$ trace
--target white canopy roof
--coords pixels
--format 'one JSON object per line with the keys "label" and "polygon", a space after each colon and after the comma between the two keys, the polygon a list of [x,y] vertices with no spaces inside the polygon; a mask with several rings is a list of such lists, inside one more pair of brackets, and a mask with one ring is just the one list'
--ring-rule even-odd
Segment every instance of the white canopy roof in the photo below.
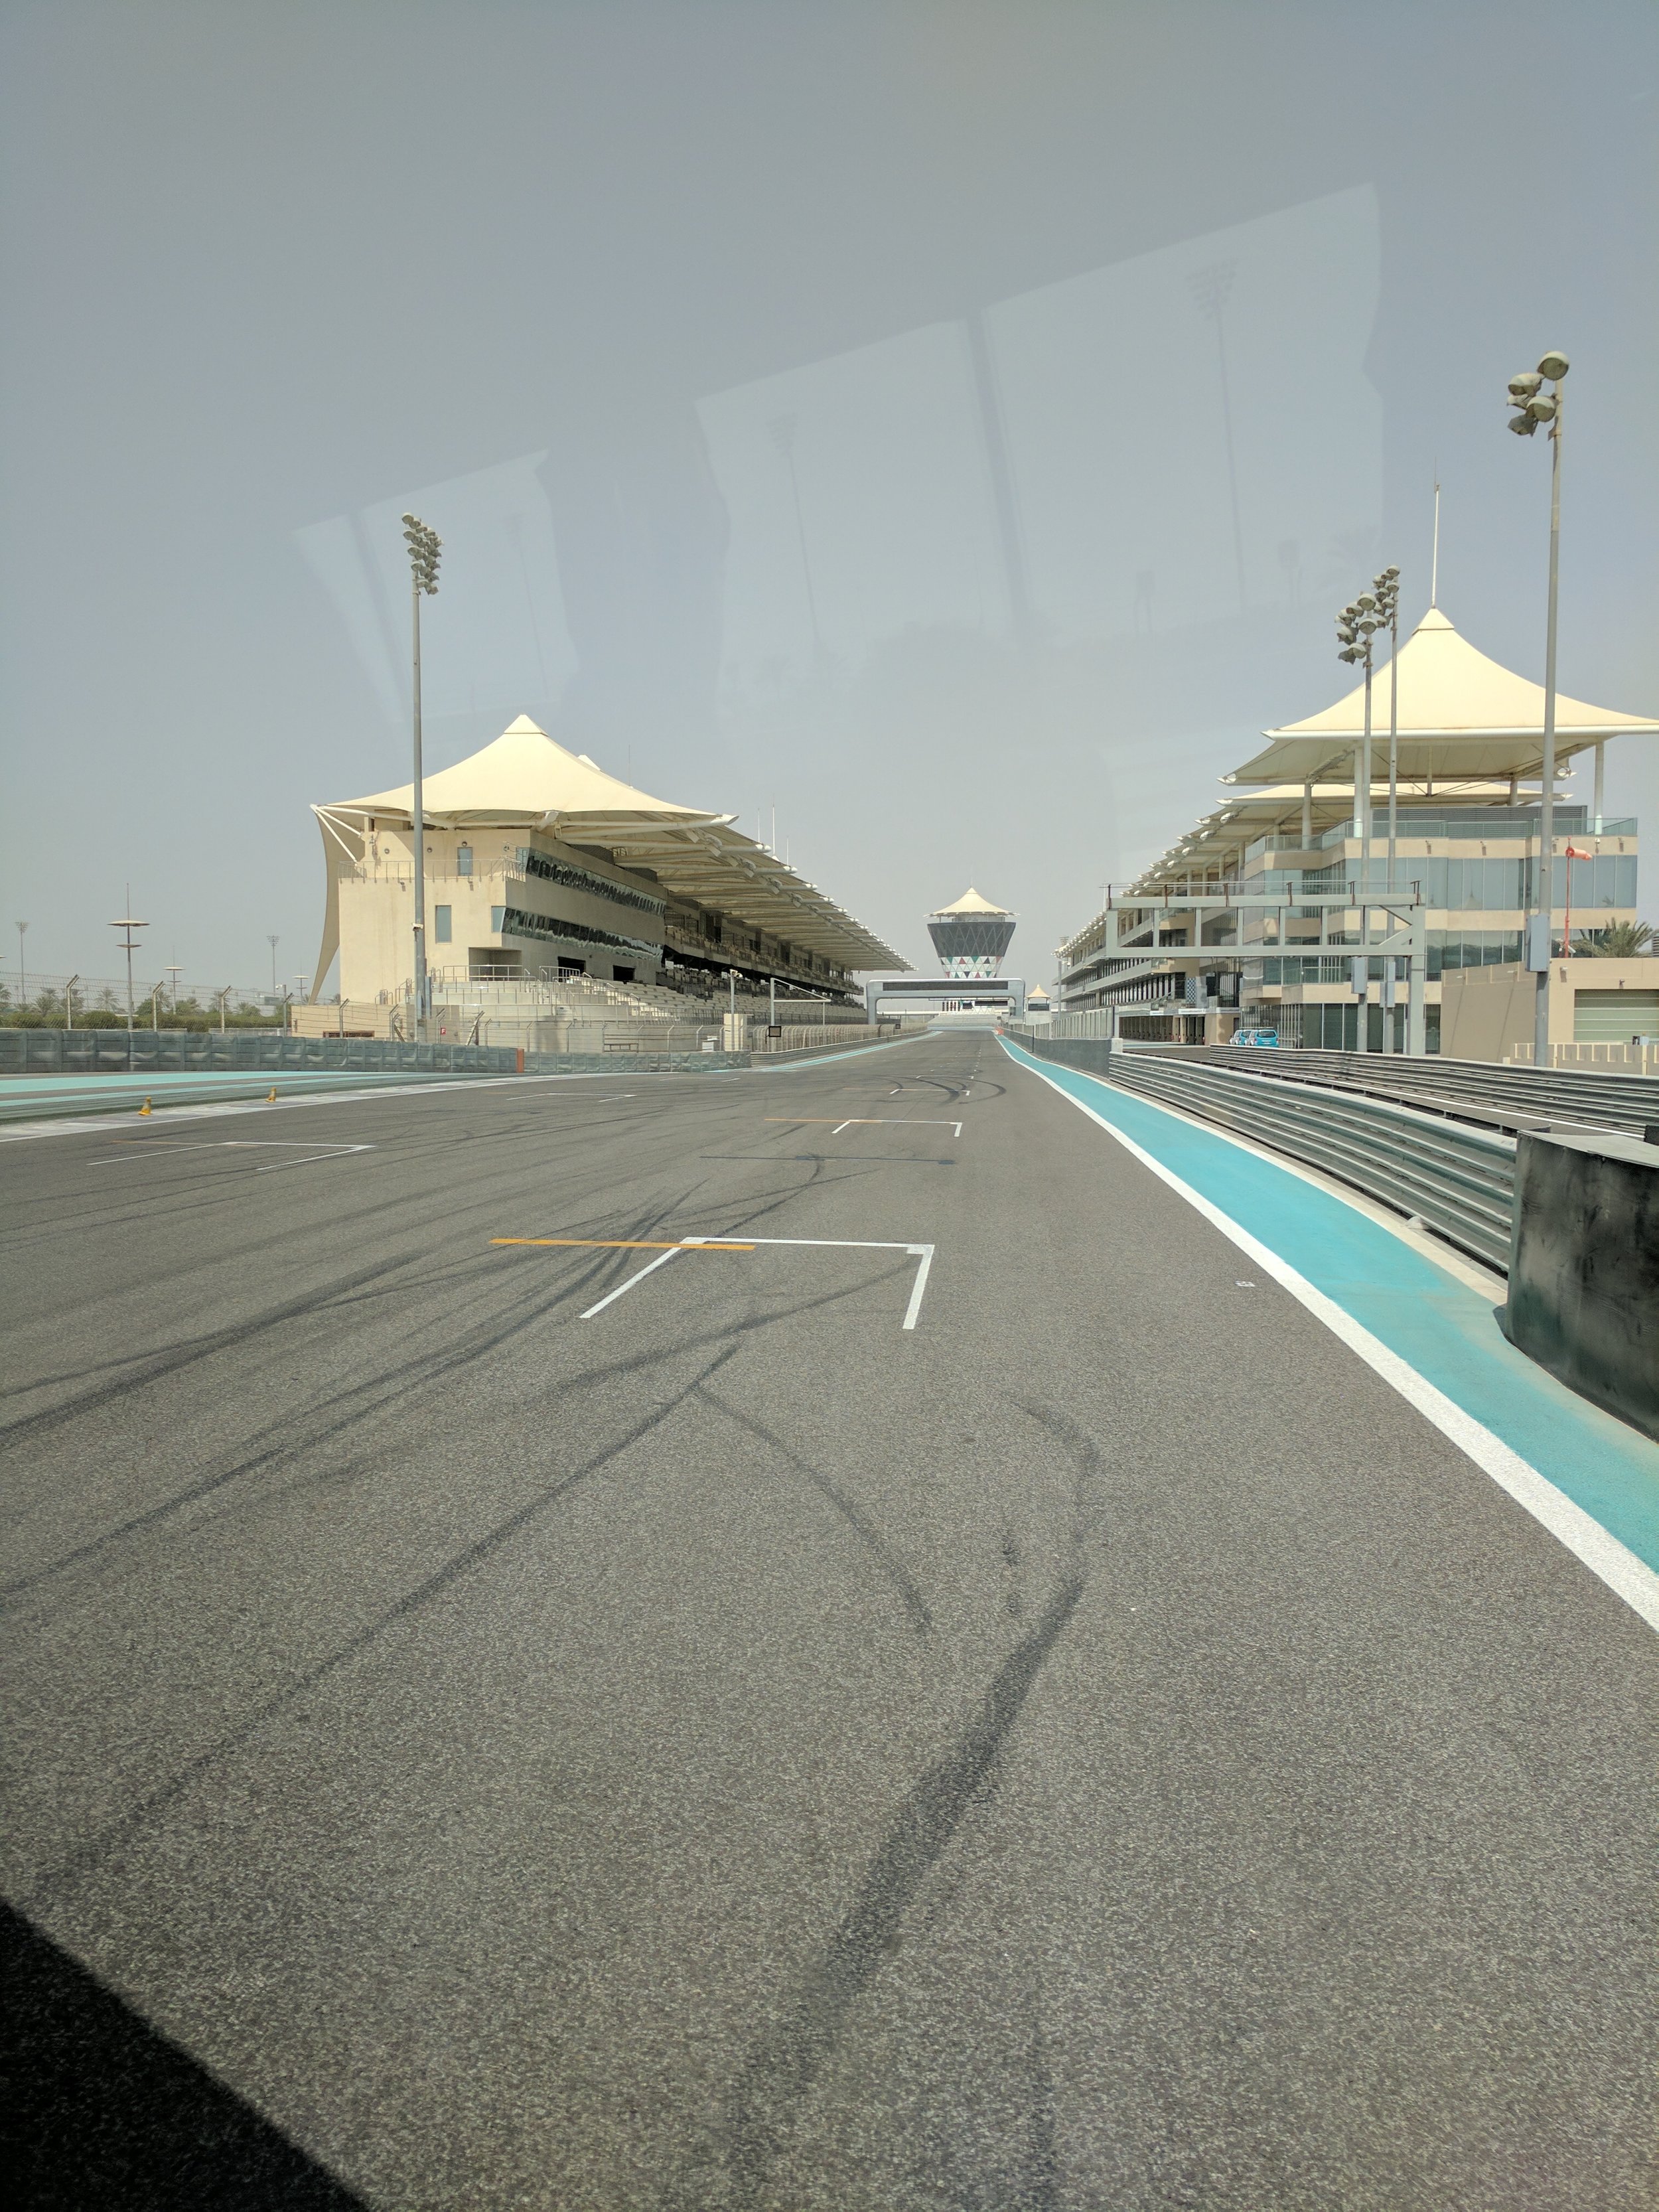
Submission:
{"label": "white canopy roof", "polygon": [[[603,817],[702,824],[728,822],[732,817],[673,805],[611,776],[586,756],[572,754],[545,734],[530,718],[520,714],[498,738],[453,767],[422,778],[422,805],[428,821],[452,828],[480,823],[552,827],[552,818],[579,815],[586,825]],[[364,798],[336,803],[328,811],[409,823],[412,817],[412,783]]]}
{"label": "white canopy roof", "polygon": [[1000,918],[1012,918],[1011,911],[994,906],[971,887],[963,896],[952,903],[937,910],[929,919],[938,919],[945,916],[988,915]]}
{"label": "white canopy roof", "polygon": [[[515,826],[609,851],[621,867],[649,871],[661,887],[848,969],[907,969],[908,963],[814,886],[732,826],[733,817],[675,805],[609,775],[586,756],[571,754],[523,715],[497,738],[468,758],[422,780],[422,808],[427,822],[434,827]],[[412,823],[412,783],[374,794],[315,807],[330,866],[328,906],[318,974],[319,987],[337,947],[337,881],[361,863],[369,821],[406,828]]]}
{"label": "white canopy roof", "polygon": [[[1397,665],[1399,735],[1402,772],[1435,779],[1528,777],[1541,773],[1543,688],[1504,668],[1469,645],[1439,608],[1431,608],[1400,649]],[[1264,732],[1268,746],[1224,780],[1232,784],[1316,781],[1348,759],[1364,729],[1364,682],[1333,705],[1295,724]],[[1659,720],[1596,707],[1558,693],[1556,729],[1558,762],[1607,738],[1659,732]],[[1388,738],[1390,676],[1386,662],[1373,678],[1373,741]]]}

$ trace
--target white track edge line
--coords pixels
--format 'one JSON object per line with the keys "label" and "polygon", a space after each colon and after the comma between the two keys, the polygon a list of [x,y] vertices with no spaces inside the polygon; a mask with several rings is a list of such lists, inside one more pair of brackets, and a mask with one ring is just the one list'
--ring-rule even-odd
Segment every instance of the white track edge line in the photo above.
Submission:
{"label": "white track edge line", "polygon": [[1659,1575],[1510,1446],[1465,1411],[1304,1276],[1100,1114],[1039,1068],[1028,1069],[1091,1119],[1244,1251],[1523,1508],[1656,1631],[1659,1631]]}

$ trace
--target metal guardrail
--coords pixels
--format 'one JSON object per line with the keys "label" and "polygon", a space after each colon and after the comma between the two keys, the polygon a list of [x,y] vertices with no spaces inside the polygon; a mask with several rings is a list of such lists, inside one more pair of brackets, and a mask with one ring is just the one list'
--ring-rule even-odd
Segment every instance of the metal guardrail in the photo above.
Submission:
{"label": "metal guardrail", "polygon": [[[1516,1139],[1399,1104],[1324,1086],[1285,1083],[1258,1069],[1198,1065],[1171,1053],[1111,1051],[1091,1064],[1090,1071],[1114,1085],[1181,1109],[1330,1175],[1430,1229],[1502,1274],[1508,1272],[1514,1195]],[[1066,1063],[1066,1042],[1026,1041],[1035,1056]]]}
{"label": "metal guardrail", "polygon": [[[1659,1121],[1659,1080],[1613,1071],[1536,1071],[1477,1061],[1291,1048],[1250,1053],[1244,1062],[1249,1073],[1279,1081],[1358,1088],[1370,1095],[1435,1103],[1443,1111],[1463,1101],[1488,1109],[1482,1120],[1534,1127],[1552,1120],[1636,1132]],[[1231,1046],[1138,1047],[1138,1054],[1237,1072],[1243,1049]]]}
{"label": "metal guardrail", "polygon": [[115,1029],[39,1030],[0,1027],[0,1076],[214,1071],[258,1073],[315,1069],[456,1073],[512,1073],[519,1063],[514,1049],[433,1042],[421,1044],[382,1039],[295,1036],[279,1032],[200,1032]]}

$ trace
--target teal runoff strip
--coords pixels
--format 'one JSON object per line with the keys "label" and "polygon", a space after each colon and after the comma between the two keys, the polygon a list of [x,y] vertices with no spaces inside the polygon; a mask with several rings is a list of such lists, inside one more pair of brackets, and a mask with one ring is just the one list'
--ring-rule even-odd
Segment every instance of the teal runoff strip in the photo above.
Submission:
{"label": "teal runoff strip", "polygon": [[1487,1429],[1648,1565],[1659,1571],[1659,1447],[1566,1389],[1502,1336],[1491,1303],[1355,1206],[1224,1138],[1099,1079],[1029,1054],[1004,1037],[1004,1048],[1123,1133],[1328,1297],[1460,1408]]}

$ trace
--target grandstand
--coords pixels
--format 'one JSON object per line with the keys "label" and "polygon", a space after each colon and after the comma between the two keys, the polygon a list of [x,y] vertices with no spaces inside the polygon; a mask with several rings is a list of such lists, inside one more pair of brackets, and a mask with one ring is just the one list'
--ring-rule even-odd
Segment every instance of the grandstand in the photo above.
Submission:
{"label": "grandstand", "polygon": [[[908,965],[820,890],[734,827],[732,817],[669,803],[619,781],[521,717],[490,744],[422,783],[429,1000],[471,1027],[495,1023],[534,1026],[602,1020],[696,1028],[778,1001],[816,1024],[860,1018],[854,970]],[[410,1033],[414,989],[413,789],[410,786],[315,807],[327,863],[327,904],[310,1009],[298,1026]],[[337,956],[340,1000],[325,1009],[315,1003]]]}

